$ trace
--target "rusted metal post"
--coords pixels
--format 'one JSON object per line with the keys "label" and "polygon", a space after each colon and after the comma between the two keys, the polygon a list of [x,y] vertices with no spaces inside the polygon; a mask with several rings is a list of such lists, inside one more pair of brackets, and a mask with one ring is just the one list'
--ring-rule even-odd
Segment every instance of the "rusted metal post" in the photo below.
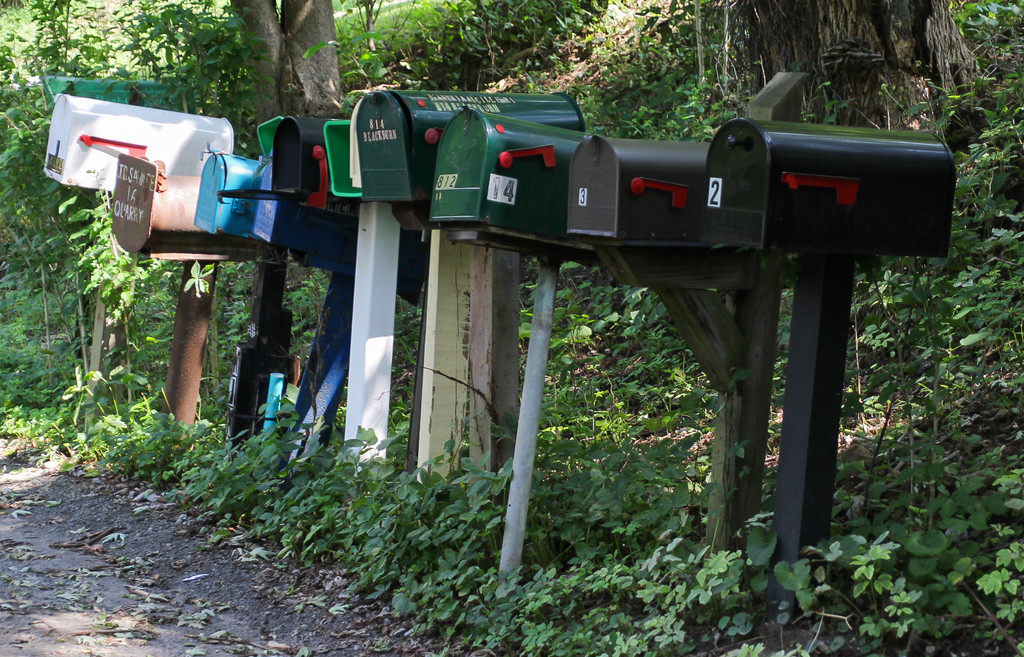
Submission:
{"label": "rusted metal post", "polygon": [[186,290],[186,285],[192,277],[192,268],[196,263],[202,268],[209,262],[196,260],[183,261],[182,273],[172,338],[171,352],[165,389],[165,401],[168,412],[184,424],[191,424],[195,421],[202,370],[203,355],[211,319],[216,279],[216,262],[212,272],[202,279],[206,284],[206,291],[198,290],[193,286]]}

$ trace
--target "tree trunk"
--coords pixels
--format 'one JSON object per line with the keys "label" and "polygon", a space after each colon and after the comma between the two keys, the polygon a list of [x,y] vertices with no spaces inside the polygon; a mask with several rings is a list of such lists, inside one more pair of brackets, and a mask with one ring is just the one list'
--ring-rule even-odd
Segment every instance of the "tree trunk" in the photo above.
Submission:
{"label": "tree trunk", "polygon": [[872,125],[883,128],[914,126],[915,104],[932,99],[932,85],[949,91],[972,81],[975,68],[974,57],[952,19],[947,0],[837,0],[823,3],[816,0],[743,0],[740,8],[749,27],[749,61],[760,61],[762,83],[779,71],[798,70],[811,74],[811,89],[822,87],[826,93],[812,99],[814,115],[819,119],[838,109],[837,123],[848,125]]}
{"label": "tree trunk", "polygon": [[340,71],[335,49],[324,47],[308,58],[304,56],[308,49],[320,43],[334,41],[336,37],[331,0],[282,0],[279,8],[276,0],[232,0],[233,7],[243,15],[247,29],[263,39],[266,45],[266,58],[253,63],[257,87],[263,97],[258,107],[258,119],[262,121],[281,115],[291,115],[309,117],[333,117],[338,115],[340,107]]}

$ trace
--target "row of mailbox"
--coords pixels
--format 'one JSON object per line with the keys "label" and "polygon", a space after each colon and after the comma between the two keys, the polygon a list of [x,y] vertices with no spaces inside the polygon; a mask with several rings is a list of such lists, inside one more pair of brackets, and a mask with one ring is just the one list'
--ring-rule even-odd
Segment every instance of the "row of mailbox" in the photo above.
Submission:
{"label": "row of mailbox", "polygon": [[[108,188],[115,179],[102,155],[125,151],[163,162],[169,175],[202,175],[194,225],[207,231],[267,239],[272,230],[259,210],[262,201],[292,201],[333,214],[350,212],[353,200],[388,201],[405,228],[445,227],[450,238],[529,252],[587,258],[588,244],[679,246],[719,244],[811,252],[943,256],[948,248],[955,170],[951,151],[936,137],[924,132],[893,131],[734,119],[724,124],[709,143],[612,139],[586,134],[578,105],[564,93],[543,95],[380,91],[362,99],[351,122],[288,117],[261,125],[258,134],[265,154],[272,155],[272,165],[231,155],[233,136],[227,121],[66,97],[56,105],[47,153],[47,174],[66,183]],[[132,139],[138,130],[152,137]],[[213,152],[202,165],[201,153]]]}

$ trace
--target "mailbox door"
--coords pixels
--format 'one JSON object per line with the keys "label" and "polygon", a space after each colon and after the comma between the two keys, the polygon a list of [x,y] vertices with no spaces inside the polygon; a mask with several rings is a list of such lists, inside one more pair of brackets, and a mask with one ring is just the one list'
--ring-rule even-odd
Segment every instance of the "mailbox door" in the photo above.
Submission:
{"label": "mailbox door", "polygon": [[434,167],[438,144],[445,126],[455,113],[464,107],[470,107],[505,117],[511,117],[573,130],[584,130],[584,122],[578,105],[568,96],[561,93],[537,95],[525,94],[495,94],[464,92],[414,92],[382,91],[369,94],[360,105],[356,117],[363,199],[374,201],[412,201],[427,200],[434,180]]}
{"label": "mailbox door", "polygon": [[346,198],[358,198],[362,196],[360,190],[352,184],[351,177],[350,157],[352,148],[350,127],[351,121],[347,120],[329,120],[324,125],[324,135],[331,191],[334,196]]}
{"label": "mailbox door", "polygon": [[195,219],[195,225],[211,233],[223,232],[229,234],[244,237],[251,237],[255,214],[256,200],[240,198],[219,198],[217,192],[221,191],[253,189],[257,187],[256,173],[259,165],[258,161],[234,155],[219,153],[212,153],[204,166],[200,184]]}
{"label": "mailbox door", "polygon": [[584,135],[578,132],[465,109],[446,126],[439,150],[436,179],[431,204],[431,224],[446,228],[483,228],[549,240],[573,241],[566,233],[567,194],[569,166],[573,153]]}
{"label": "mailbox door", "polygon": [[257,134],[261,149],[263,155],[268,156],[273,152],[274,142],[274,138],[278,125],[283,121],[284,117],[277,116],[262,123],[257,126]]}
{"label": "mailbox door", "polygon": [[[307,196],[322,191],[322,183],[327,171],[324,129],[327,119],[284,117],[276,126],[273,143],[273,151],[274,161],[272,187],[273,191],[294,192]],[[318,146],[320,157],[316,156]]]}
{"label": "mailbox door", "polygon": [[588,135],[575,151],[570,169],[568,232],[583,239],[642,245],[690,244],[698,240],[707,182],[706,167],[707,143],[614,139]]}
{"label": "mailbox door", "polygon": [[[934,256],[945,256],[948,251],[952,205],[956,177],[952,152],[936,137],[924,132],[895,131],[736,119],[725,124],[713,140],[708,157],[709,185],[719,185],[721,207],[716,207],[710,188],[704,224],[704,237],[712,241],[779,248],[799,252]],[[758,230],[756,214],[763,211]]]}

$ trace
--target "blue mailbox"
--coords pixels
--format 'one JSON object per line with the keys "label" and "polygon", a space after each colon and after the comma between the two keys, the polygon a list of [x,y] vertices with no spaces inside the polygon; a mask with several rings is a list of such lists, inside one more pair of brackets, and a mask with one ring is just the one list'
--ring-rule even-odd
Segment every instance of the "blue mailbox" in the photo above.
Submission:
{"label": "blue mailbox", "polygon": [[212,234],[223,233],[245,237],[252,236],[256,204],[254,199],[246,198],[225,198],[217,194],[222,191],[252,189],[258,186],[258,173],[259,161],[231,154],[215,151],[210,153],[202,171],[194,224]]}

